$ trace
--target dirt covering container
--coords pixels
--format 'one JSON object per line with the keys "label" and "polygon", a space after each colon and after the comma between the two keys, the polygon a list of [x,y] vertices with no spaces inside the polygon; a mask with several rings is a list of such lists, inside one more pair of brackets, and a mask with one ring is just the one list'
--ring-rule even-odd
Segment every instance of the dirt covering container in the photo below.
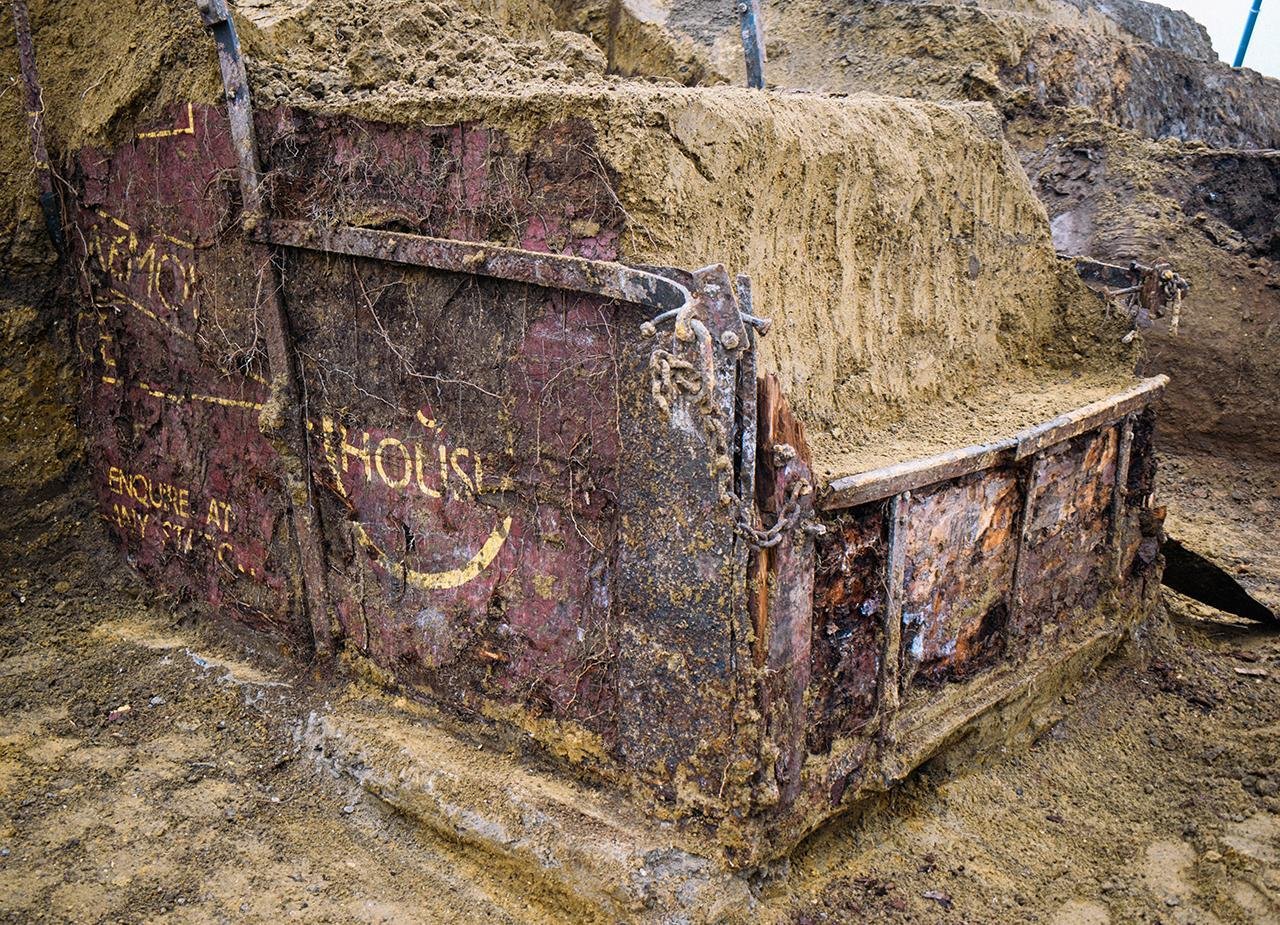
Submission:
{"label": "dirt covering container", "polygon": [[[130,563],[150,581],[327,659],[337,650],[486,736],[525,735],[568,772],[624,792],[648,814],[711,834],[737,867],[779,857],[826,819],[901,777],[988,717],[1007,728],[1054,678],[1104,654],[1153,606],[1160,566],[1150,407],[1164,380],[1135,380],[1116,325],[1053,255],[1043,214],[986,108],[636,85],[525,94],[419,94],[306,104],[279,90],[258,107],[231,82],[231,103],[180,102],[112,148],[85,148],[75,159],[68,233],[80,282],[83,409],[99,509]],[[222,42],[223,73],[235,77],[235,50]]]}

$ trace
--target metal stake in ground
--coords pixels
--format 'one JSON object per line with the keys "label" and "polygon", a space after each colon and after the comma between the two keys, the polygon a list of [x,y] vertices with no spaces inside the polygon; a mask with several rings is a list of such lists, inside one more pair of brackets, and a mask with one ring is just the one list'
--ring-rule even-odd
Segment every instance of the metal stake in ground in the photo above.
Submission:
{"label": "metal stake in ground", "polygon": [[1233,67],[1238,68],[1242,66],[1260,10],[1261,0],[1253,0],[1250,11],[1247,17],[1243,33],[1233,63]]}
{"label": "metal stake in ground", "polygon": [[737,7],[740,18],[740,29],[746,63],[748,87],[759,89],[764,87],[764,74],[765,52],[762,17],[759,0],[739,0]]}
{"label": "metal stake in ground", "polygon": [[[327,603],[325,562],[320,535],[319,516],[312,490],[305,413],[300,394],[287,318],[281,298],[282,283],[274,252],[267,244],[251,243],[251,253],[260,272],[260,311],[266,336],[273,394],[270,404],[273,418],[263,417],[261,426],[278,451],[302,568],[296,587],[307,610],[317,655],[330,655],[334,643]],[[239,165],[243,228],[251,238],[267,217],[263,200],[247,75],[233,21],[224,0],[196,0],[203,22],[216,40],[232,138]]]}
{"label": "metal stake in ground", "polygon": [[52,186],[52,174],[43,131],[43,103],[37,72],[27,4],[25,0],[11,0],[16,31],[20,73],[23,85],[39,194],[39,201],[50,239],[60,254],[63,247],[63,240],[60,205]]}

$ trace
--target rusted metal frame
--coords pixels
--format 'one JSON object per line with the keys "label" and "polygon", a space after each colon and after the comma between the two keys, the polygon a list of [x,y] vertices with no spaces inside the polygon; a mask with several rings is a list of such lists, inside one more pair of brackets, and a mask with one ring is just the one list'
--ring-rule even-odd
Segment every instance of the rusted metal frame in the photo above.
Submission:
{"label": "rusted metal frame", "polygon": [[[708,325],[715,332],[710,336],[714,343],[711,367],[714,371],[715,385],[710,395],[711,408],[705,410],[720,421],[718,437],[716,424],[706,427],[709,440],[713,446],[713,467],[729,466],[724,477],[716,471],[708,473],[719,482],[723,479],[721,504],[735,506],[741,503],[741,494],[735,497],[741,471],[734,457],[747,418],[741,403],[749,402],[754,431],[755,398],[746,398],[742,384],[744,363],[749,355],[754,376],[754,360],[747,326],[741,320],[742,309],[736,299],[736,288],[722,265],[712,265],[696,271],[693,275],[709,302]],[[734,532],[735,585],[732,625],[734,645],[731,657],[735,672],[751,660],[741,656],[749,652],[750,618],[746,605],[746,577],[750,548],[744,537]],[[729,515],[736,518],[736,510]]]}
{"label": "rusted metal frame", "polygon": [[16,33],[20,74],[24,90],[24,100],[28,121],[40,206],[50,238],[58,252],[62,252],[64,243],[60,204],[52,186],[52,172],[44,136],[42,95],[39,83],[28,9],[26,0],[11,0]]}
{"label": "rusted metal frame", "polygon": [[902,649],[902,620],[905,571],[906,539],[911,491],[905,491],[894,496],[889,503],[888,548],[885,570],[886,595],[885,600],[884,632],[879,664],[878,693],[880,719],[878,736],[882,757],[890,750],[894,743],[894,727],[898,713],[903,685],[901,675]]}
{"label": "rusted metal frame", "polygon": [[215,40],[229,119],[230,132],[237,161],[242,203],[242,224],[247,232],[252,233],[266,216],[261,190],[261,178],[255,138],[251,100],[247,76],[235,27],[225,0],[195,0],[203,21]]}
{"label": "rusted metal frame", "polygon": [[[757,337],[751,325],[744,325],[745,345],[738,367],[736,404],[737,420],[735,455],[735,487],[742,515],[751,527],[757,525],[759,506],[756,496],[756,461],[758,430]],[[758,668],[763,662],[759,607],[752,595],[750,586],[753,567],[762,572],[759,560],[765,559],[768,550],[757,550],[740,532],[735,539],[741,570],[740,583],[747,591],[747,622],[751,635],[753,662]],[[738,275],[735,288],[740,312],[751,313],[751,296],[750,277]]]}
{"label": "rusted metal frame", "polygon": [[1016,459],[1020,460],[1035,453],[1089,431],[1104,427],[1157,400],[1170,379],[1163,374],[1144,380],[1128,389],[1109,397],[1074,410],[1021,433],[1017,437]]}
{"label": "rusted metal frame", "polygon": [[914,490],[986,469],[1014,462],[1085,432],[1105,426],[1157,400],[1168,381],[1168,376],[1161,375],[1144,380],[1128,389],[1025,430],[1009,438],[984,444],[977,444],[928,457],[904,462],[831,480],[818,506],[824,510],[843,509],[882,499],[907,490]]}
{"label": "rusted metal frame", "polygon": [[[756,459],[758,431],[757,335],[751,323],[744,325],[746,344],[739,369],[738,390],[739,416],[737,482],[738,494],[747,516],[754,517],[756,506]],[[740,315],[754,316],[754,308],[750,276],[741,274],[736,277],[736,292]]]}
{"label": "rusted metal frame", "polygon": [[[257,242],[249,251],[259,269],[260,291],[258,309],[262,318],[272,381],[274,420],[264,414],[260,425],[280,454],[282,479],[289,496],[290,512],[302,568],[296,584],[310,624],[316,655],[327,656],[333,652],[334,636],[328,605],[326,566],[319,516],[309,464],[305,407],[301,395],[287,315],[280,295],[284,284],[272,248]],[[247,75],[233,21],[224,0],[196,0],[203,21],[215,39],[238,170],[242,201],[242,224],[249,237],[264,222],[265,214]]]}
{"label": "rusted metal frame", "polygon": [[[745,587],[738,583],[736,508],[731,499],[732,473],[721,466],[725,456],[731,459],[739,348],[728,348],[723,333],[733,331],[740,345],[744,337],[729,277],[720,266],[680,277],[695,292],[690,309],[707,335],[684,340],[671,334],[669,350],[694,369],[711,373],[697,390],[681,389],[672,394],[669,412],[647,398],[641,380],[648,371],[650,350],[643,342],[623,341],[631,391],[622,404],[618,495],[617,608],[620,623],[617,662],[617,726],[623,761],[636,777],[676,804],[716,806],[741,794],[743,784],[754,776],[758,737],[748,715],[754,704],[742,694],[743,675],[751,660],[744,626]],[[672,774],[685,781],[676,789]],[[687,516],[673,518],[676,508]]]}
{"label": "rusted metal frame", "polygon": [[687,308],[691,297],[687,288],[673,279],[611,261],[599,261],[575,256],[538,252],[480,242],[472,242],[350,226],[326,226],[317,223],[272,219],[258,230],[257,239],[275,245],[355,256],[452,272],[465,273],[556,289],[574,291],[645,306],[665,313],[654,321]]}
{"label": "rusted metal frame", "polygon": [[1012,461],[1017,437],[999,441],[974,445],[932,456],[911,460],[833,480],[821,500],[820,507],[825,510],[849,508],[885,498],[905,491],[918,489]]}
{"label": "rusted metal frame", "polygon": [[1031,458],[1020,478],[1023,488],[1023,504],[1019,515],[1018,536],[1012,575],[1009,602],[1009,618],[1007,626],[1014,628],[1021,626],[1021,601],[1023,584],[1026,579],[1025,570],[1025,552],[1030,540],[1036,494],[1044,463],[1044,455],[1038,451]]}
{"label": "rusted metal frame", "polygon": [[1125,523],[1127,504],[1127,484],[1134,429],[1134,414],[1130,413],[1120,422],[1119,442],[1117,450],[1111,509],[1112,520],[1111,527],[1111,539],[1113,562],[1113,577],[1118,584],[1123,579],[1123,562],[1125,542]]}
{"label": "rusted metal frame", "polygon": [[1097,283],[1111,290],[1120,289],[1139,284],[1143,273],[1152,269],[1135,261],[1126,266],[1112,264],[1082,256],[1067,256],[1083,281]]}
{"label": "rusted metal frame", "polygon": [[764,89],[764,65],[766,57],[763,29],[763,20],[759,0],[739,0],[737,6],[740,22],[740,31],[746,66],[747,86],[756,89]]}

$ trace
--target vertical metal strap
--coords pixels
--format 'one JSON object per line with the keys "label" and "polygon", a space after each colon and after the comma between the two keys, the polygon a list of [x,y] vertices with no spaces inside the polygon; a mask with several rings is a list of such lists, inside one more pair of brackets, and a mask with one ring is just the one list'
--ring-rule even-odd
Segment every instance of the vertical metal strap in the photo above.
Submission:
{"label": "vertical metal strap", "polygon": [[335,641],[328,610],[326,570],[318,512],[311,479],[305,407],[302,403],[287,317],[281,297],[282,281],[272,248],[252,241],[252,233],[267,218],[263,199],[247,75],[233,21],[224,0],[196,0],[203,20],[216,42],[231,131],[239,168],[243,227],[251,239],[250,252],[258,268],[260,299],[258,307],[263,324],[271,373],[272,400],[268,405],[278,417],[269,420],[265,414],[260,425],[278,451],[302,568],[298,587],[311,627],[316,655],[329,655]]}
{"label": "vertical metal strap", "polygon": [[[757,336],[753,326],[748,324],[744,326],[746,337],[746,348],[743,353],[740,367],[738,394],[739,415],[738,468],[737,490],[745,512],[751,512],[756,506],[756,461],[758,425]],[[736,276],[735,287],[739,311],[747,315],[754,315],[753,297],[750,277],[744,274]]]}
{"label": "vertical metal strap", "polygon": [[907,527],[907,513],[911,496],[909,490],[893,497],[888,506],[888,554],[886,566],[886,600],[883,636],[878,679],[880,720],[879,739],[884,750],[893,744],[893,726],[897,716],[900,700],[900,677],[902,634],[902,618],[905,572],[905,547]]}
{"label": "vertical metal strap", "polygon": [[1127,486],[1133,437],[1134,416],[1130,414],[1125,417],[1120,425],[1111,510],[1112,517],[1111,530],[1111,539],[1113,562],[1113,577],[1118,582],[1122,581],[1124,547],[1125,541],[1124,519],[1126,515]]}
{"label": "vertical metal strap", "polygon": [[740,30],[746,64],[747,86],[751,88],[760,89],[764,87],[764,74],[765,52],[763,29],[763,20],[759,0],[739,0],[737,7],[740,19]]}
{"label": "vertical metal strap", "polygon": [[1024,554],[1030,538],[1035,497],[1044,459],[1043,452],[1039,451],[1031,455],[1024,479],[1023,502],[1020,514],[1018,538],[1012,577],[1009,606],[1010,615],[1009,626],[1020,631],[1023,627],[1022,587],[1025,580],[1026,567]]}
{"label": "vertical metal strap", "polygon": [[247,76],[234,24],[225,0],[196,0],[204,23],[214,38],[216,43],[233,144],[239,167],[238,173],[242,200],[242,222],[246,231],[251,234],[266,216],[261,193],[260,168],[258,160],[251,102]]}
{"label": "vertical metal strap", "polygon": [[16,32],[20,74],[24,89],[24,101],[28,119],[40,206],[51,241],[60,255],[63,249],[63,236],[60,206],[52,185],[52,173],[43,130],[43,103],[36,64],[28,10],[26,0],[11,0]]}

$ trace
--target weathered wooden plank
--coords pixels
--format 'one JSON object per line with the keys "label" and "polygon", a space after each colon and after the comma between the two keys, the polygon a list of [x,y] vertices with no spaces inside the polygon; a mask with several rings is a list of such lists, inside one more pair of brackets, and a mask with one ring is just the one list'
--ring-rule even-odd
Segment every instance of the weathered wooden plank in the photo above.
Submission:
{"label": "weathered wooden plank", "polygon": [[1111,517],[1111,537],[1114,579],[1118,582],[1122,580],[1125,542],[1124,535],[1125,503],[1127,488],[1129,466],[1134,432],[1132,414],[1122,422],[1116,460],[1116,473],[1113,487]]}
{"label": "weathered wooden plank", "polygon": [[1019,460],[1091,430],[1102,428],[1158,400],[1169,380],[1164,374],[1143,380],[1128,389],[1060,416],[1018,434],[1016,456]]}
{"label": "weathered wooden plank", "polygon": [[883,748],[891,748],[893,724],[897,715],[900,696],[900,682],[903,592],[905,580],[905,559],[907,532],[907,515],[911,498],[910,491],[894,497],[890,504],[889,549],[886,572],[886,603],[884,619],[884,637],[880,665],[879,692],[879,705],[881,720],[879,733]]}
{"label": "weathered wooden plank", "polygon": [[1130,388],[1022,431],[1010,438],[979,444],[833,479],[821,495],[819,507],[825,511],[851,507],[1021,459],[1085,432],[1103,427],[1157,400],[1168,381],[1168,376],[1161,375],[1141,381]]}
{"label": "weathered wooden plank", "polygon": [[1012,461],[1016,443],[1015,437],[1004,440],[969,446],[939,454],[908,461],[832,480],[821,498],[819,505],[824,511],[852,507]]}

